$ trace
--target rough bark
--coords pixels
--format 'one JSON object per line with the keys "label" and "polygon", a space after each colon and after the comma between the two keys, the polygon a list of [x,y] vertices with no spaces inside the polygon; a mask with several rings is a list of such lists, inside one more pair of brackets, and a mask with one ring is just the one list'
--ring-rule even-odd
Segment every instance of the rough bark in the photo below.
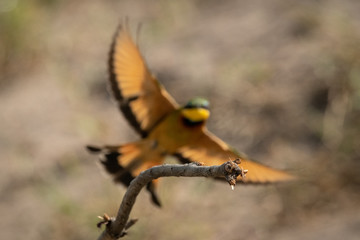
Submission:
{"label": "rough bark", "polygon": [[225,162],[224,164],[217,166],[203,166],[198,163],[193,163],[182,165],[164,165],[156,166],[145,171],[144,171],[131,182],[123,199],[116,218],[109,218],[106,214],[102,217],[102,221],[98,224],[99,228],[103,224],[105,224],[106,228],[101,234],[98,239],[100,240],[117,239],[126,235],[126,230],[133,225],[137,221],[133,220],[128,221],[130,213],[138,195],[143,187],[147,185],[151,181],[160,177],[168,177],[172,176],[179,177],[202,177],[225,178],[233,189],[234,185],[235,187],[236,179],[239,175],[244,176],[246,172],[238,167],[239,160]]}

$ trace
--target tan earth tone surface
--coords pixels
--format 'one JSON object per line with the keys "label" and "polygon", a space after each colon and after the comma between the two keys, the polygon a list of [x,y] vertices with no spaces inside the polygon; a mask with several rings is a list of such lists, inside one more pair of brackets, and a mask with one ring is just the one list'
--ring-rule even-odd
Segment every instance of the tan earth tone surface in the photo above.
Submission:
{"label": "tan earth tone surface", "polygon": [[128,15],[134,34],[138,23],[142,23],[139,43],[151,69],[179,103],[184,104],[190,97],[201,96],[210,99],[212,115],[208,124],[210,130],[234,147],[265,164],[290,171],[300,177],[299,182],[272,186],[237,186],[233,192],[227,184],[206,179],[167,178],[162,181],[159,192],[164,208],[159,209],[152,205],[146,192],[140,195],[131,216],[141,220],[130,230],[128,239],[225,239],[229,240],[284,239],[358,239],[360,233],[360,1],[310,1],[260,0],[230,1],[173,1],[17,0],[1,0],[0,5],[0,156],[2,163],[0,171],[0,239],[95,239],[101,232],[96,228],[97,216],[105,212],[111,215],[115,214],[125,191],[124,187],[114,185],[102,172],[96,163],[97,159],[85,151],[85,144],[118,144],[139,139],[119,112],[107,89],[107,55],[114,32],[121,19]]}

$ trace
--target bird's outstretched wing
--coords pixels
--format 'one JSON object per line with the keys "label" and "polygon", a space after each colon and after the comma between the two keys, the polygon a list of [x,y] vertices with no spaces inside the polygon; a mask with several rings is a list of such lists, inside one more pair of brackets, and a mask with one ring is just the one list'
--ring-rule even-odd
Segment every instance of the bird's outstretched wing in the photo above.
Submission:
{"label": "bird's outstretched wing", "polygon": [[112,44],[109,57],[109,68],[111,87],[117,101],[121,110],[129,122],[142,137],[146,137],[153,127],[169,113],[176,109],[178,105],[175,101],[161,85],[151,73],[148,68],[137,46],[131,38],[127,24],[121,24],[117,31]]}
{"label": "bird's outstretched wing", "polygon": [[283,171],[274,169],[246,158],[246,156],[236,152],[220,139],[205,129],[202,134],[187,145],[179,149],[179,150],[175,155],[182,163],[197,162],[201,162],[207,165],[219,165],[229,160],[234,160],[237,158],[241,159],[240,167],[249,170],[244,178],[239,177],[238,181],[245,183],[268,183],[286,181],[294,179],[292,175]]}

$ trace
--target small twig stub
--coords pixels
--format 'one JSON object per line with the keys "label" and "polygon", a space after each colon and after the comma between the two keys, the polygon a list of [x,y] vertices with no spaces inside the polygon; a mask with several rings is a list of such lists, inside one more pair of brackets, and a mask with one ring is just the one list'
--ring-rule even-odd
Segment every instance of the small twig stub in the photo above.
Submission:
{"label": "small twig stub", "polygon": [[101,221],[97,223],[97,227],[100,228],[101,228],[101,227],[104,223],[106,226],[110,224],[113,219],[114,221],[114,218],[109,217],[105,212],[103,216],[98,216],[99,219],[101,219]]}

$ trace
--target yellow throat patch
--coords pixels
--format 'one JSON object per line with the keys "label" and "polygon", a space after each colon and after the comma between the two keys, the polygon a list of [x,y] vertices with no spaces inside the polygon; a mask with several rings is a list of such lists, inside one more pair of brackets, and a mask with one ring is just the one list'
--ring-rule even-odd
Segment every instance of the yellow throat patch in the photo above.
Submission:
{"label": "yellow throat patch", "polygon": [[210,114],[210,112],[208,109],[200,108],[185,108],[181,110],[181,112],[183,116],[184,117],[192,122],[200,122],[205,120],[209,118]]}

